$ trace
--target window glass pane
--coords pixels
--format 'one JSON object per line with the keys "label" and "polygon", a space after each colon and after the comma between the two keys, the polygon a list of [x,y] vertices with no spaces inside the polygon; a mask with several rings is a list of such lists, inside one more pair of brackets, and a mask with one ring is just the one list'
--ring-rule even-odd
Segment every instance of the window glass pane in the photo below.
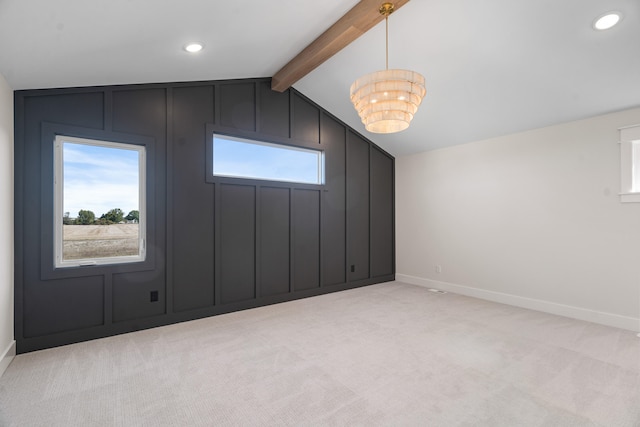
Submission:
{"label": "window glass pane", "polygon": [[323,176],[323,153],[320,151],[290,147],[218,135],[214,135],[213,146],[213,174],[219,176],[238,177],[315,184],[322,184]]}
{"label": "window glass pane", "polygon": [[56,139],[56,212],[59,217],[56,239],[56,266],[141,261],[144,257],[144,213],[141,209],[144,198],[142,192],[144,148],[139,146],[62,137]]}

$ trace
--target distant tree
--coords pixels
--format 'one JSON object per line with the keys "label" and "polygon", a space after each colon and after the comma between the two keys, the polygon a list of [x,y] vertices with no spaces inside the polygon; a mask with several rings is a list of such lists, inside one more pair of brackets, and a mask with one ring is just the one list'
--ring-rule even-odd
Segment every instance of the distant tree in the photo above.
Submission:
{"label": "distant tree", "polygon": [[115,208],[102,215],[101,218],[106,220],[110,223],[119,223],[123,221],[124,217],[124,213],[121,209],[117,208]]}
{"label": "distant tree", "polygon": [[70,212],[64,212],[63,220],[63,224],[66,225],[70,225],[74,224],[74,220],[70,218]]}
{"label": "distant tree", "polygon": [[80,210],[78,214],[78,216],[76,220],[76,224],[85,225],[89,225],[94,223],[95,219],[95,215],[92,211],[88,210]]}
{"label": "distant tree", "polygon": [[129,212],[125,218],[128,221],[139,222],[139,211],[137,210],[133,210]]}

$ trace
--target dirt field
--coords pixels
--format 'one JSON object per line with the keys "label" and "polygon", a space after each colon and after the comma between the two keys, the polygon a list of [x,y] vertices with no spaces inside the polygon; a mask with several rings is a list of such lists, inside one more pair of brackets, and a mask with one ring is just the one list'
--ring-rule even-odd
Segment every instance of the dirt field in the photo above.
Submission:
{"label": "dirt field", "polygon": [[111,225],[63,225],[63,259],[68,260],[74,259],[95,258],[118,256],[137,255],[139,250],[138,243],[139,224],[115,224]]}

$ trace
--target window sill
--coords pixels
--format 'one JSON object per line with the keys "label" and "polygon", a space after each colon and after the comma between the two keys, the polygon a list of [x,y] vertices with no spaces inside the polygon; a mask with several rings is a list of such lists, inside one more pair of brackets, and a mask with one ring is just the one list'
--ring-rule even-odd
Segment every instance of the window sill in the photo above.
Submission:
{"label": "window sill", "polygon": [[620,196],[620,202],[624,203],[639,202],[640,202],[640,193],[621,193]]}

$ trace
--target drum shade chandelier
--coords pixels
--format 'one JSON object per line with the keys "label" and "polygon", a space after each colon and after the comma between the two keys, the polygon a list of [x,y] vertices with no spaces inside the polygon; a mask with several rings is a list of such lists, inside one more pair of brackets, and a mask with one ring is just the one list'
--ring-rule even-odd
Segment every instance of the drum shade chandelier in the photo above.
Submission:
{"label": "drum shade chandelier", "polygon": [[351,100],[367,131],[374,133],[394,133],[407,129],[426,93],[425,80],[422,75],[414,71],[388,68],[388,17],[394,10],[394,4],[386,2],[380,7],[379,12],[385,17],[386,33],[386,70],[377,71],[360,77],[351,85],[350,92]]}

